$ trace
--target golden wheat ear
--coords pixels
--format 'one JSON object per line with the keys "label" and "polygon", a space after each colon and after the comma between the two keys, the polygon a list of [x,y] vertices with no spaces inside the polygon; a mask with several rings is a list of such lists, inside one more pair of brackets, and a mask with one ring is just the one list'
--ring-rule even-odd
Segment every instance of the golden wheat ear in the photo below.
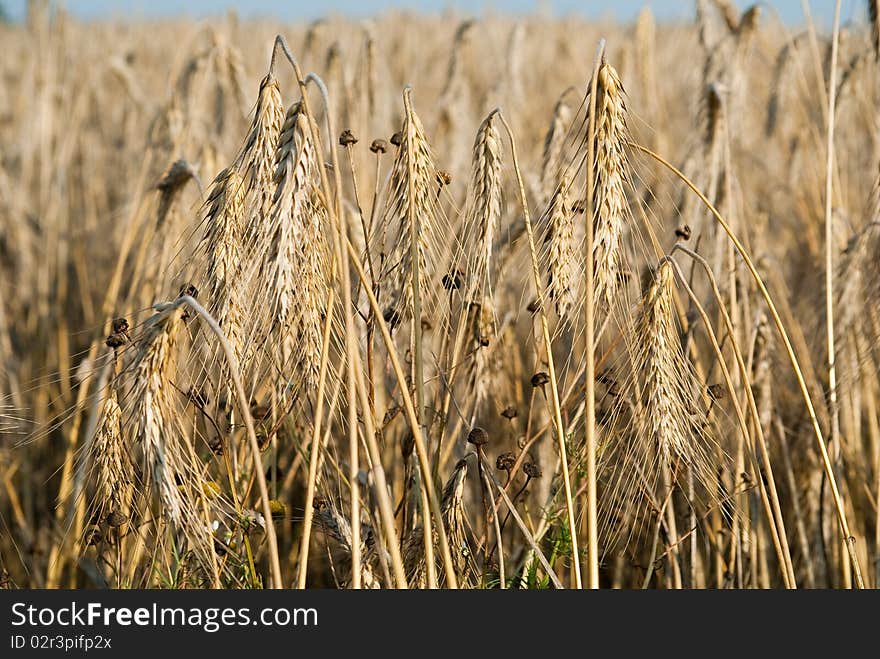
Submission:
{"label": "golden wheat ear", "polygon": [[621,245],[627,214],[627,201],[625,187],[629,179],[628,164],[626,160],[625,147],[628,140],[626,125],[626,111],[623,88],[616,70],[609,64],[603,62],[598,71],[596,109],[596,127],[594,213],[594,257],[595,299],[598,307],[607,310],[612,307],[619,285],[622,266],[622,249]]}
{"label": "golden wheat ear", "polygon": [[490,277],[493,245],[500,221],[502,210],[502,177],[503,153],[501,137],[497,127],[496,111],[492,111],[484,120],[479,128],[474,142],[473,153],[472,175],[467,222],[471,223],[476,233],[476,241],[474,261],[470,269],[470,281],[468,297],[472,299],[479,299],[483,294],[491,291]]}

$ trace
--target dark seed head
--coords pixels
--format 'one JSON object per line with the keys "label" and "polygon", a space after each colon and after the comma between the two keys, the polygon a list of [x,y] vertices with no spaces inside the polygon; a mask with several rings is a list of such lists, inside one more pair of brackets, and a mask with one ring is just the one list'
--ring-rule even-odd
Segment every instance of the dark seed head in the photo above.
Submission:
{"label": "dark seed head", "polygon": [[538,372],[533,375],[531,379],[531,383],[533,387],[542,387],[547,384],[550,380],[549,375],[545,372]]}
{"label": "dark seed head", "polygon": [[116,349],[124,345],[130,341],[129,333],[129,323],[127,319],[123,317],[119,317],[114,319],[111,324],[111,332],[105,340],[105,344],[111,348]]}
{"label": "dark seed head", "polygon": [[536,463],[530,461],[523,464],[523,470],[526,475],[531,479],[536,479],[542,477],[542,472],[540,468]]}
{"label": "dark seed head", "polygon": [[489,436],[486,430],[480,427],[474,427],[470,432],[467,438],[468,443],[472,444],[479,448],[487,444],[489,440]]}
{"label": "dark seed head", "polygon": [[400,447],[401,451],[401,454],[404,460],[408,460],[412,454],[414,449],[414,437],[412,433],[408,433],[402,438]]}
{"label": "dark seed head", "polygon": [[215,436],[208,441],[208,446],[212,453],[216,455],[223,455],[223,445],[222,441],[219,436]]}
{"label": "dark seed head", "polygon": [[445,290],[458,290],[461,286],[463,274],[460,270],[456,269],[442,276],[442,284]]}
{"label": "dark seed head", "polygon": [[117,349],[128,343],[129,339],[126,333],[122,332],[113,332],[106,338],[105,343],[109,348]]}
{"label": "dark seed head", "polygon": [[183,285],[180,289],[179,296],[185,296],[183,295],[189,296],[193,298],[198,298],[199,292],[196,286],[190,283],[188,283]]}
{"label": "dark seed head", "polygon": [[373,140],[370,146],[370,151],[374,153],[386,153],[388,148],[388,142],[385,140],[380,138]]}
{"label": "dark seed head", "polygon": [[390,139],[391,144],[398,147],[402,144],[403,139],[403,135],[402,131],[398,131],[393,134]]}
{"label": "dark seed head", "polygon": [[688,241],[691,237],[692,233],[690,226],[685,224],[675,229],[675,236],[684,241]]}
{"label": "dark seed head", "polygon": [[265,421],[271,414],[271,406],[260,404],[255,401],[251,402],[250,410],[251,414],[255,421]]}
{"label": "dark seed head", "polygon": [[339,142],[340,146],[346,147],[351,146],[357,143],[358,141],[350,130],[346,128],[341,134],[339,138]]}
{"label": "dark seed head", "polygon": [[539,311],[541,307],[538,299],[533,299],[527,307],[528,311],[533,314]]}
{"label": "dark seed head", "polygon": [[506,407],[501,412],[501,416],[509,420],[518,417],[518,411],[514,406],[510,405]]}
{"label": "dark seed head", "polygon": [[451,184],[452,180],[452,175],[448,172],[444,170],[438,170],[436,176],[438,184],[442,186],[447,186]]}
{"label": "dark seed head", "polygon": [[506,452],[499,455],[496,460],[496,469],[503,471],[510,471],[516,463],[516,456],[511,452]]}
{"label": "dark seed head", "polygon": [[389,328],[393,330],[396,326],[400,324],[401,320],[400,314],[396,308],[390,307],[384,311],[383,316],[384,319],[389,326]]}
{"label": "dark seed head", "polygon": [[107,524],[112,528],[117,528],[123,525],[127,521],[127,517],[123,514],[117,511],[112,511],[107,515],[106,520]]}
{"label": "dark seed head", "polygon": [[714,400],[720,400],[726,397],[726,391],[725,387],[721,384],[712,384],[707,387],[707,392],[710,397]]}
{"label": "dark seed head", "polygon": [[103,538],[99,527],[97,526],[93,526],[86,531],[85,538],[85,542],[87,545],[94,546],[102,542]]}

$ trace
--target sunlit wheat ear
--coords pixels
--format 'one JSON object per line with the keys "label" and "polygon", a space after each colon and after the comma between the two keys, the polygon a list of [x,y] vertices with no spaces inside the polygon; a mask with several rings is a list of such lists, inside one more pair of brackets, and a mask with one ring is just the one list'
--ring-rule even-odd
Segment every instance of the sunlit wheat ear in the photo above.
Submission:
{"label": "sunlit wheat ear", "polygon": [[206,228],[203,243],[207,261],[206,277],[208,286],[210,311],[223,329],[240,364],[243,356],[243,324],[241,314],[240,285],[244,224],[244,207],[245,190],[242,179],[234,169],[228,168],[220,172],[213,183],[207,200],[205,216]]}
{"label": "sunlit wheat ear", "polygon": [[[388,307],[401,321],[412,315],[412,250],[414,233],[420,269],[420,291],[423,301],[431,298],[429,270],[431,263],[437,218],[436,197],[437,172],[430,146],[426,138],[422,123],[412,107],[411,91],[408,87],[404,92],[404,104],[405,110],[403,128],[400,134],[401,139],[393,165],[385,207],[383,221],[388,228],[394,241],[385,271],[394,278]],[[416,226],[410,226],[411,217]]]}
{"label": "sunlit wheat ear", "polygon": [[277,80],[270,72],[261,82],[254,118],[245,142],[234,166],[242,175],[245,183],[250,214],[247,225],[247,239],[253,249],[258,240],[265,239],[265,224],[272,205],[274,188],[272,183],[276,149],[284,117],[284,112],[280,90]]}
{"label": "sunlit wheat ear", "polygon": [[683,353],[674,300],[674,268],[667,262],[662,262],[658,269],[654,280],[643,299],[641,313],[636,326],[635,340],[636,368],[640,369],[644,410],[638,425],[639,440],[649,444],[648,454],[654,454],[655,469],[690,469],[698,483],[709,492],[714,492],[715,464],[717,441],[710,435],[705,404],[701,397],[701,387],[693,367]]}
{"label": "sunlit wheat ear", "polygon": [[637,345],[641,347],[643,360],[637,363],[643,369],[645,414],[644,423],[645,439],[654,442],[663,467],[670,466],[674,457],[680,457],[689,465],[692,461],[693,452],[692,431],[693,416],[699,408],[692,371],[681,350],[681,342],[674,315],[673,282],[672,266],[664,262],[656,273],[655,279],[646,293],[637,327]]}
{"label": "sunlit wheat ear", "polygon": [[175,448],[180,439],[176,435],[177,431],[171,379],[173,375],[175,339],[181,322],[182,310],[172,308],[158,313],[149,319],[136,359],[134,374],[132,422],[134,426],[134,437],[143,452],[145,463],[145,473],[151,485],[159,494],[165,515],[176,524],[181,525],[188,508],[181,491],[177,486],[176,478],[186,472],[184,465],[179,463],[180,455]]}
{"label": "sunlit wheat ear", "polygon": [[563,165],[562,160],[566,142],[566,138],[572,119],[572,109],[566,99],[568,90],[558,99],[554,108],[553,118],[545,136],[542,158],[541,179],[542,192],[544,196],[544,202],[548,204],[557,187],[561,169]]}
{"label": "sunlit wheat ear", "polygon": [[629,178],[625,147],[627,141],[626,112],[623,89],[616,71],[606,62],[600,66],[597,79],[595,173],[594,247],[595,299],[600,306],[606,309],[611,307],[618,289],[623,256],[621,245],[627,213],[627,203],[625,187]]}
{"label": "sunlit wheat ear", "polygon": [[296,336],[298,340],[295,354],[298,360],[294,366],[294,373],[301,377],[307,389],[317,384],[321,358],[323,319],[327,311],[326,304],[330,287],[328,268],[328,247],[326,238],[328,223],[327,211],[314,185],[301,213],[296,215],[296,219],[301,222],[303,239],[300,245],[300,274],[302,285],[302,294],[296,299],[299,310]]}
{"label": "sunlit wheat ear", "polygon": [[266,261],[262,268],[266,290],[272,330],[287,347],[292,359],[291,369],[308,386],[315,382],[320,361],[322,319],[329,284],[326,263],[326,214],[316,191],[317,162],[308,122],[301,105],[297,103],[288,110],[277,150],[274,178],[275,192],[270,220],[271,234]]}
{"label": "sunlit wheat ear", "polygon": [[294,217],[295,212],[301,212],[308,193],[307,184],[310,171],[313,166],[308,157],[308,150],[297,151],[296,134],[302,105],[296,103],[290,107],[286,115],[275,156],[273,183],[275,192],[268,227],[269,244],[262,270],[266,288],[272,327],[280,327],[284,333],[293,320],[297,284],[298,242],[303,238]]}
{"label": "sunlit wheat ear", "polygon": [[545,238],[547,256],[548,288],[549,295],[556,305],[557,313],[561,320],[568,320],[576,301],[580,269],[578,263],[578,246],[574,230],[574,216],[569,199],[569,177],[563,174],[552,197],[548,211]]}
{"label": "sunlit wheat ear", "polygon": [[480,291],[490,291],[490,285],[492,249],[502,212],[502,159],[503,155],[501,137],[496,124],[497,113],[493,111],[481,124],[474,143],[469,220],[476,231],[477,242],[473,248],[476,255],[471,280],[471,296],[477,296]]}
{"label": "sunlit wheat ear", "polygon": [[600,502],[604,534],[634,538],[644,531],[644,512],[657,508],[668,495],[668,488],[690,471],[700,490],[694,497],[707,506],[717,503],[716,473],[724,456],[710,430],[706,405],[701,397],[701,386],[692,366],[683,353],[675,308],[673,267],[667,262],[662,262],[646,289],[630,342],[630,359],[634,372],[620,384],[619,400],[631,410],[618,409],[614,414],[619,416],[603,450],[603,470],[607,474],[608,490]]}
{"label": "sunlit wheat ear", "polygon": [[[441,505],[441,515],[448,538],[456,575],[460,586],[467,585],[475,571],[471,552],[467,538],[467,516],[464,506],[464,486],[467,473],[467,461],[462,459],[456,465],[443,490]],[[410,587],[424,588],[426,584],[426,571],[423,526],[416,526],[404,541],[403,552],[404,568]],[[445,575],[438,562],[438,576],[441,580],[445,579]]]}
{"label": "sunlit wheat ear", "polygon": [[115,389],[112,388],[104,403],[102,420],[90,449],[94,453],[89,462],[95,465],[96,469],[97,492],[101,510],[110,515],[120,515],[127,518],[132,485],[131,462],[122,432],[122,411],[118,403]]}

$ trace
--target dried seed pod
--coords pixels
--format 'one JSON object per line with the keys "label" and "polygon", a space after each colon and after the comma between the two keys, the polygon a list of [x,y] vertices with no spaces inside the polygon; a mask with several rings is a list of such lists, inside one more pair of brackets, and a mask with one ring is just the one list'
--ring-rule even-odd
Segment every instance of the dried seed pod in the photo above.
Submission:
{"label": "dried seed pod", "polygon": [[531,381],[531,385],[536,388],[538,387],[542,387],[548,383],[549,383],[550,379],[549,375],[545,372],[537,372],[532,376]]}
{"label": "dried seed pod", "polygon": [[501,412],[501,416],[509,420],[518,417],[518,410],[513,406],[511,405],[504,408]]}
{"label": "dried seed pod", "polygon": [[105,340],[105,345],[111,348],[116,349],[124,345],[129,342],[129,338],[126,334],[122,333],[114,333],[109,334]]}
{"label": "dried seed pod", "polygon": [[106,517],[106,521],[108,525],[112,528],[116,528],[120,527],[128,521],[128,519],[125,515],[118,511],[111,511]]}
{"label": "dried seed pod", "polygon": [[339,140],[339,145],[345,147],[352,146],[358,142],[357,138],[353,134],[351,130],[347,129],[340,134]]}
{"label": "dried seed pod", "polygon": [[542,471],[538,465],[531,461],[527,461],[523,466],[523,470],[526,475],[529,479],[536,479],[542,477]]}
{"label": "dried seed pod", "polygon": [[714,400],[720,400],[726,397],[727,392],[725,386],[719,383],[707,385],[707,392],[710,397]]}
{"label": "dried seed pod", "polygon": [[470,432],[467,438],[467,442],[474,445],[479,449],[480,448],[489,442],[489,436],[487,431],[480,427],[474,427]]}
{"label": "dried seed pod", "polygon": [[514,466],[516,462],[516,457],[514,453],[510,452],[506,452],[499,455],[496,460],[496,469],[509,472]]}
{"label": "dried seed pod", "polygon": [[370,146],[370,151],[374,153],[386,153],[388,149],[388,142],[385,140],[380,138],[373,140]]}
{"label": "dried seed pod", "polygon": [[401,320],[401,316],[399,312],[396,308],[392,307],[387,307],[383,313],[383,317],[385,321],[389,326],[389,329],[393,330],[396,326],[400,324]]}

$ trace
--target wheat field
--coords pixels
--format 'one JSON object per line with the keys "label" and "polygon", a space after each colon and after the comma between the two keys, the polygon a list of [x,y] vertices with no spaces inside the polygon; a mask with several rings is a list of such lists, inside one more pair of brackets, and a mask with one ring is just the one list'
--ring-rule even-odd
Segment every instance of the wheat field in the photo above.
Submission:
{"label": "wheat field", "polygon": [[338,17],[291,25],[227,16],[202,21],[80,22],[46,2],[32,1],[23,24],[0,24],[0,534],[1,583],[8,588],[875,588],[880,586],[880,169],[880,22],[875,1],[852,23],[785,25],[768,6],[737,7],[727,0],[698,0],[693,22],[661,22],[645,8],[631,25],[572,17],[391,13],[360,21]]}

